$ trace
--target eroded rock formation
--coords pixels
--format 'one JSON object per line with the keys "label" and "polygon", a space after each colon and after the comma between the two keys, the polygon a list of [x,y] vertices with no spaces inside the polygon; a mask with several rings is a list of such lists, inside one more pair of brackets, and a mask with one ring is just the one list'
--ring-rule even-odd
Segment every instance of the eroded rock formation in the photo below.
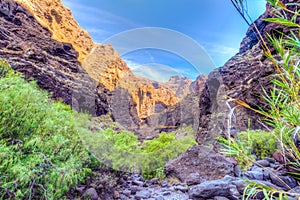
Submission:
{"label": "eroded rock formation", "polygon": [[94,45],[93,41],[89,34],[79,26],[79,25],[74,19],[72,15],[71,11],[62,4],[61,0],[14,0],[19,3],[24,7],[31,12],[31,13],[40,24],[50,30],[52,39],[56,40],[60,42],[70,43],[79,54],[78,60],[83,61],[91,51]]}
{"label": "eroded rock formation", "polygon": [[[213,140],[217,134],[228,133],[229,128],[231,133],[247,130],[249,126],[251,129],[265,129],[263,118],[264,117],[246,108],[235,103],[233,99],[243,101],[255,109],[264,108],[268,107],[262,97],[264,96],[263,88],[268,92],[273,86],[270,80],[276,72],[271,61],[267,59],[263,50],[261,42],[253,24],[247,32],[246,36],[242,42],[239,53],[234,56],[222,67],[217,69],[210,73],[203,92],[200,98],[200,123],[198,132],[196,138],[199,143],[205,143]],[[277,30],[288,34],[290,29],[286,28],[274,23],[269,23],[263,20],[265,18],[274,17],[272,12],[270,12],[271,7],[268,4],[266,11],[259,19],[254,22],[261,34],[265,37],[269,34],[278,34]],[[274,48],[268,44],[271,51],[275,53]],[[283,3],[294,2],[290,0],[285,0]],[[296,23],[300,24],[299,16]],[[229,112],[234,109],[234,114]]]}
{"label": "eroded rock formation", "polygon": [[[76,86],[77,90],[89,91],[93,90],[95,109],[95,113],[98,115],[110,112],[115,120],[133,130],[150,123],[144,123],[146,119],[153,115],[164,112],[169,112],[168,116],[174,118],[162,126],[170,126],[178,123],[177,116],[167,109],[178,108],[180,101],[186,97],[192,90],[190,87],[192,83],[188,78],[182,77],[172,77],[168,83],[160,83],[143,78],[134,75],[112,46],[104,44],[94,44],[90,36],[86,31],[82,30],[72,16],[71,11],[62,4],[61,0],[15,0],[23,10],[27,9],[26,16],[22,16],[21,20],[19,16],[12,16],[19,13],[17,12],[11,13],[11,17],[16,21],[10,31],[20,22],[19,29],[14,32],[22,33],[18,39],[11,36],[11,40],[3,43],[2,47],[13,51],[3,51],[1,56],[11,61],[11,54],[17,55],[14,50],[18,50],[18,54],[24,54],[24,62],[30,62],[27,57],[29,50],[33,55],[29,58],[34,59],[35,64],[25,69],[24,67],[16,68],[25,73],[27,77],[32,77],[38,80],[39,85],[44,89],[50,90],[55,98],[62,98],[66,103],[71,104],[76,107],[78,103],[71,102],[73,97],[67,92],[60,92],[76,84],[70,84],[69,78],[75,79],[82,83]],[[88,81],[75,74],[73,74],[66,78],[56,72],[51,73],[55,65],[55,70],[63,70],[67,71],[79,67],[81,71],[89,80]],[[38,70],[43,71],[43,78],[36,74],[42,74],[31,69],[34,65],[40,66]],[[54,84],[65,81],[67,85]],[[53,47],[55,42],[62,47]],[[89,85],[80,88],[83,83]],[[87,90],[85,87],[93,88]],[[33,27],[38,27],[35,31]],[[13,59],[18,60],[16,56]],[[55,79],[60,81],[51,81]],[[31,22],[26,18],[30,18]]]}
{"label": "eroded rock formation", "polygon": [[17,70],[25,74],[25,78],[34,78],[41,88],[49,91],[55,99],[61,99],[66,103],[73,106],[74,109],[81,110],[86,110],[94,114],[99,114],[105,112],[99,103],[96,84],[83,69],[77,59],[79,55],[70,44],[59,42],[51,38],[51,32],[45,28],[32,16],[30,12],[14,1],[10,0],[2,0],[0,4],[0,57],[5,59]]}
{"label": "eroded rock formation", "polygon": [[[199,79],[193,83],[188,78],[179,76],[171,77],[168,82],[162,83],[154,81],[144,78],[135,76],[124,61],[120,57],[116,50],[115,51],[111,45],[101,45],[99,44],[92,50],[90,54],[83,62],[83,66],[93,79],[98,82],[99,86],[98,88],[99,92],[106,101],[109,106],[109,110],[115,120],[119,122],[126,127],[136,131],[142,127],[150,127],[147,131],[156,129],[159,126],[174,126],[179,123],[180,116],[175,115],[175,112],[170,112],[176,107],[178,111],[178,106],[187,95],[196,91],[200,90],[199,85],[205,81]],[[169,112],[168,116],[172,118],[170,122],[162,123],[157,121],[160,116],[165,116],[165,112]]]}

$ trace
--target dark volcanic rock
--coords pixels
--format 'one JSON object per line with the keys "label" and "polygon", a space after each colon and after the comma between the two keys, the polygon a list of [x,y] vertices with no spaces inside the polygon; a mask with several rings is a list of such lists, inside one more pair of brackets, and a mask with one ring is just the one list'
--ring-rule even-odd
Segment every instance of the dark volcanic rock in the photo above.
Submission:
{"label": "dark volcanic rock", "polygon": [[[151,126],[166,127],[159,130],[167,132],[177,129],[183,125],[193,126],[193,129],[196,131],[199,125],[199,118],[198,120],[199,112],[199,97],[201,93],[204,88],[205,82],[207,80],[207,76],[203,75],[199,75],[196,80],[191,83],[189,89],[190,93],[189,93],[181,99],[181,101],[175,105],[167,108],[165,112],[161,112],[158,116],[151,116],[146,120],[151,121],[159,122],[156,124],[151,124]],[[156,120],[153,118],[157,118]]]}
{"label": "dark volcanic rock", "polygon": [[[225,132],[229,129],[237,131],[243,131],[248,129],[248,120],[251,119],[251,129],[265,129],[261,122],[263,117],[258,114],[235,103],[232,99],[242,100],[248,104],[253,108],[257,109],[260,107],[265,109],[268,108],[267,103],[260,97],[264,96],[263,87],[268,92],[273,86],[270,81],[275,71],[272,62],[264,56],[264,54],[261,43],[258,39],[258,35],[255,31],[253,24],[249,29],[246,37],[241,44],[240,52],[233,57],[222,67],[217,69],[210,73],[203,92],[200,98],[199,105],[200,109],[199,126],[199,130],[196,136],[196,140],[200,143],[207,143],[207,140],[214,138],[217,134],[221,134]],[[277,30],[289,33],[289,29],[276,24],[263,21],[264,17],[272,17],[270,10],[270,6],[267,6],[266,12],[255,22],[262,35],[275,34]],[[236,115],[230,120],[229,113],[235,107],[234,113]],[[283,2],[297,2],[294,0],[286,0]],[[299,16],[296,23],[300,23]],[[274,54],[274,49],[270,47]]]}
{"label": "dark volcanic rock", "polygon": [[234,178],[229,176],[227,176],[222,179],[218,180],[208,181],[192,187],[189,194],[191,199],[203,200],[210,199],[216,197],[220,198],[221,197],[225,197],[232,200],[237,200],[241,199],[242,196],[238,189],[243,186],[243,180],[238,178]]}
{"label": "dark volcanic rock", "polygon": [[187,186],[188,185],[195,185],[200,183],[201,181],[201,177],[199,173],[192,173],[188,175],[186,179]]}
{"label": "dark volcanic rock", "polygon": [[0,3],[0,58],[6,59],[12,66],[16,70],[23,73],[26,78],[34,78],[42,89],[48,90],[54,99],[61,99],[66,103],[70,105],[75,109],[88,111],[94,114],[100,114],[105,112],[98,97],[97,91],[97,87],[95,83],[82,68],[80,63],[77,60],[78,54],[70,44],[58,42],[52,39],[50,31],[45,28],[37,22],[31,13],[15,2],[11,0],[2,0]]}
{"label": "dark volcanic rock", "polygon": [[226,175],[234,175],[234,167],[235,163],[232,159],[224,157],[224,156],[207,147],[201,146],[194,146],[185,153],[176,159],[169,161],[165,167],[165,172],[167,176],[171,177],[175,177],[183,182],[187,182],[191,183],[191,173],[199,173],[199,182],[218,179],[222,178]]}
{"label": "dark volcanic rock", "polygon": [[83,195],[84,198],[92,200],[98,200],[98,196],[97,191],[93,188],[91,188],[87,190]]}

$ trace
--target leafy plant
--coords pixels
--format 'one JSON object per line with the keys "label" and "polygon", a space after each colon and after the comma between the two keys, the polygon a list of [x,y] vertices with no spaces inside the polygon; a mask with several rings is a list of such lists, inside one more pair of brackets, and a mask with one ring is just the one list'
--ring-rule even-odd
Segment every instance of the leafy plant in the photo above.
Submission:
{"label": "leafy plant", "polygon": [[248,141],[251,145],[250,149],[251,147],[252,154],[255,154],[257,158],[263,158],[272,156],[278,148],[278,138],[272,132],[268,132],[260,130],[250,130],[245,132],[240,132],[238,135],[239,140],[246,142]]}
{"label": "leafy plant", "polygon": [[248,138],[248,140],[242,140],[231,138],[229,138],[219,137],[219,142],[223,145],[222,152],[226,155],[230,157],[234,157],[236,159],[242,170],[246,171],[249,167],[251,167],[255,160],[255,156],[252,153],[253,149],[251,148],[253,147],[252,140],[250,140],[249,134],[247,134]]}
{"label": "leafy plant", "polygon": [[243,199],[247,200],[250,199],[257,199],[258,194],[259,195],[265,197],[262,199],[269,200],[275,199],[284,200],[288,200],[292,198],[294,199],[298,199],[299,198],[299,194],[290,192],[280,191],[271,187],[261,183],[257,183],[249,180],[247,185],[244,189],[243,195]]}
{"label": "leafy plant", "polygon": [[[133,133],[123,130],[117,131],[112,128],[105,129],[97,133],[86,132],[81,135],[84,142],[92,153],[105,165],[114,169],[114,170],[127,172],[142,173],[145,178],[160,177],[164,177],[163,168],[168,160],[175,158],[185,151],[195,143],[192,130],[190,127],[185,129],[170,133],[162,133],[156,138],[152,140],[147,140],[142,143],[138,141],[138,138]],[[183,137],[177,138],[177,133],[188,131],[187,135]]]}
{"label": "leafy plant", "polygon": [[84,181],[85,176],[91,171],[87,166],[90,158],[88,153],[83,146],[78,135],[76,124],[76,120],[70,107],[59,102],[50,101],[47,93],[39,89],[34,81],[27,81],[23,79],[22,75],[12,70],[6,62],[0,61],[0,68],[1,75],[0,82],[0,199],[59,199],[64,198],[64,194],[79,181]]}

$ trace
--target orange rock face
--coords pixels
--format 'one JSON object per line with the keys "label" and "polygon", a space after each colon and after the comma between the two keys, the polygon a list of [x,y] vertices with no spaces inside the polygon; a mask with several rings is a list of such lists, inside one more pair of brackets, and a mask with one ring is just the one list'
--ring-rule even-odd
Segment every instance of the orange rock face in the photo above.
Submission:
{"label": "orange rock face", "polygon": [[75,21],[72,15],[71,11],[62,4],[61,0],[14,0],[23,6],[30,11],[37,21],[43,26],[50,30],[52,34],[52,39],[56,40],[60,42],[70,43],[73,47],[79,54],[78,60],[83,61],[87,56],[93,48],[94,44],[93,40],[87,32],[80,28],[79,24]]}
{"label": "orange rock face", "polygon": [[129,68],[125,62],[121,59],[117,51],[113,49],[112,45],[101,44],[97,44],[86,59],[82,63],[84,68],[92,78],[103,85],[107,89],[110,91],[114,90],[119,80],[123,79],[127,73],[131,73]]}
{"label": "orange rock face", "polygon": [[[173,77],[167,83],[160,83],[144,78],[136,77],[127,65],[121,58],[118,53],[111,45],[105,44],[95,44],[89,34],[80,27],[73,17],[71,11],[62,4],[61,0],[15,0],[31,12],[37,21],[51,32],[53,39],[61,42],[70,43],[79,54],[78,60],[81,62],[83,68],[89,75],[93,79],[99,84],[98,88],[101,94],[112,96],[114,91],[121,88],[128,92],[132,101],[130,111],[134,106],[139,119],[146,118],[155,113],[160,112],[168,107],[176,105],[186,96],[190,93],[190,86],[192,82],[187,78],[177,76]],[[109,101],[110,97],[103,98],[107,100],[108,107],[112,106]]]}
{"label": "orange rock face", "polygon": [[119,54],[115,51],[111,45],[101,45],[99,44],[92,50],[90,54],[83,62],[83,68],[89,73],[92,78],[102,85],[108,90],[112,92],[117,88],[121,88],[127,90],[132,97],[132,99],[136,105],[136,108],[139,118],[145,118],[156,112],[155,111],[155,105],[160,102],[166,106],[170,106],[174,105],[178,103],[179,99],[174,91],[170,87],[166,86],[162,83],[157,83],[153,81],[143,78],[139,78],[135,76],[124,61],[120,58]]}

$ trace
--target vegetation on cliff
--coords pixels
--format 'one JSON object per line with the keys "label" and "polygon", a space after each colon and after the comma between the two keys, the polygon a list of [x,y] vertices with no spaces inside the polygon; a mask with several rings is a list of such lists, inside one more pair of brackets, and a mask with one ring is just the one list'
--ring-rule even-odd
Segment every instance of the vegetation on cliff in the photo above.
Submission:
{"label": "vegetation on cliff", "polygon": [[[228,135],[226,139],[222,138],[221,141],[225,146],[224,150],[227,155],[235,157],[241,166],[245,169],[251,166],[254,160],[254,156],[260,158],[274,154],[274,158],[288,169],[288,173],[297,180],[300,180],[300,154],[299,150],[300,120],[300,90],[300,71],[299,67],[300,53],[300,44],[299,40],[300,26],[297,22],[297,18],[299,18],[299,9],[290,9],[299,7],[300,3],[288,4],[284,4],[280,1],[274,0],[267,0],[273,8],[274,17],[266,19],[266,21],[279,24],[290,29],[290,33],[287,35],[277,30],[276,35],[267,35],[269,46],[265,40],[261,37],[265,50],[265,55],[271,60],[277,72],[272,77],[273,89],[269,91],[265,91],[265,95],[263,98],[268,104],[268,109],[255,110],[257,112],[264,116],[266,124],[271,127],[268,132],[260,131],[250,131],[239,134],[237,138],[233,138]],[[266,185],[251,182],[245,189],[245,199],[254,198],[256,194],[263,192],[265,199],[273,199],[276,195],[280,199],[287,199],[292,192],[279,191]],[[253,110],[246,104],[240,101],[240,104]]]}
{"label": "vegetation on cliff", "polygon": [[1,61],[0,66],[0,154],[0,199],[31,199],[35,197],[42,199],[56,199],[60,197],[79,182],[84,180],[85,176],[91,171],[87,166],[89,162],[89,154],[84,148],[80,140],[76,126],[76,121],[70,107],[58,102],[50,101],[47,92],[40,90],[34,81],[27,82],[23,79],[22,75],[11,69],[7,63]]}

